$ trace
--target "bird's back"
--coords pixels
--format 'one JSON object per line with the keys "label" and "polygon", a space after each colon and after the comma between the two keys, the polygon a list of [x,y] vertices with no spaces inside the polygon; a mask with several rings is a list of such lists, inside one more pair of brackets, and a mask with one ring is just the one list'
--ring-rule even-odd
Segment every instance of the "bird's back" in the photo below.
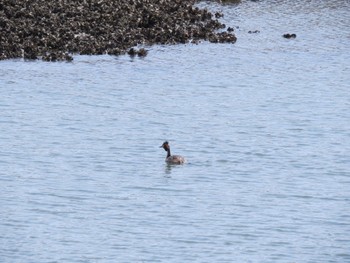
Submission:
{"label": "bird's back", "polygon": [[169,164],[183,164],[185,161],[184,157],[177,155],[171,155],[173,156],[168,156],[170,157],[166,158],[166,162]]}

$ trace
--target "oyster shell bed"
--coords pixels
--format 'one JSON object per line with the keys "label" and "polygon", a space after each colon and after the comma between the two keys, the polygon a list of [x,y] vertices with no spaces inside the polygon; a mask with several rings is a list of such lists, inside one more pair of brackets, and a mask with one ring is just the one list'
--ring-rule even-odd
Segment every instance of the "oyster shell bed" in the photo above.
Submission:
{"label": "oyster shell bed", "polygon": [[156,44],[199,43],[200,39],[216,43],[234,43],[236,38],[232,31],[224,31],[225,25],[217,20],[223,14],[217,13],[213,14],[206,9],[201,9],[194,6],[196,1],[192,0],[77,0],[73,1],[57,0],[2,0],[0,4],[0,60],[16,58],[33,59],[42,59],[46,61],[71,61],[74,54],[91,55],[105,54],[118,55],[127,53],[132,56],[145,56],[148,52],[143,48],[137,49],[138,45],[146,46]]}

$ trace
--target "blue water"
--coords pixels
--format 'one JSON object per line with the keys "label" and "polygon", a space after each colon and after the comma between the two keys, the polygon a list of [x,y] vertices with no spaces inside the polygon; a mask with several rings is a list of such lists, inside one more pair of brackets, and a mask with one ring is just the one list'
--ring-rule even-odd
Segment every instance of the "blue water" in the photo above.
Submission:
{"label": "blue water", "polygon": [[[350,1],[243,1],[238,5],[222,5],[208,2],[198,4],[225,13],[223,20],[228,26],[236,27],[237,44],[212,44],[161,46],[150,46],[147,58],[96,56],[76,56],[72,63],[25,62],[21,60],[0,62],[0,190],[0,262],[308,262],[350,262],[350,44]],[[169,140],[173,153],[184,155],[188,162],[182,166],[167,166],[164,161],[166,153],[159,147],[164,140]],[[298,38],[289,41],[281,36],[286,33],[296,33]],[[255,34],[248,34],[250,30],[260,30]]]}

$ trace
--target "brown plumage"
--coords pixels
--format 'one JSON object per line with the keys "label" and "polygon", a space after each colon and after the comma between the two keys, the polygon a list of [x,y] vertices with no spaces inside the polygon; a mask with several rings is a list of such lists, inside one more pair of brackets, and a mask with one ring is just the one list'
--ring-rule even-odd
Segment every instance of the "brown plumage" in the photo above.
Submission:
{"label": "brown plumage", "polygon": [[171,155],[170,149],[170,145],[169,145],[168,141],[166,141],[159,147],[162,148],[167,152],[167,156],[166,157],[165,162],[169,164],[183,164],[185,161],[184,157],[183,157],[179,155]]}

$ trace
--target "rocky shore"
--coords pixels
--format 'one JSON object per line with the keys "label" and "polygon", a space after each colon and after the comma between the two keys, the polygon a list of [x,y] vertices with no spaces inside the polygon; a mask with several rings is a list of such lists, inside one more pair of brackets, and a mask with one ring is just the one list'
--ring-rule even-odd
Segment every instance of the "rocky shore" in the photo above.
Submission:
{"label": "rocky shore", "polygon": [[227,31],[224,25],[218,21],[219,13],[213,14],[207,10],[195,7],[195,0],[47,0],[2,0],[0,4],[0,60],[16,58],[33,59],[42,59],[46,61],[71,61],[74,54],[91,55],[105,54],[116,55],[125,54],[143,56],[147,55],[147,50],[138,47],[158,44],[196,43],[202,40],[218,43],[234,43],[237,39],[231,30]]}

